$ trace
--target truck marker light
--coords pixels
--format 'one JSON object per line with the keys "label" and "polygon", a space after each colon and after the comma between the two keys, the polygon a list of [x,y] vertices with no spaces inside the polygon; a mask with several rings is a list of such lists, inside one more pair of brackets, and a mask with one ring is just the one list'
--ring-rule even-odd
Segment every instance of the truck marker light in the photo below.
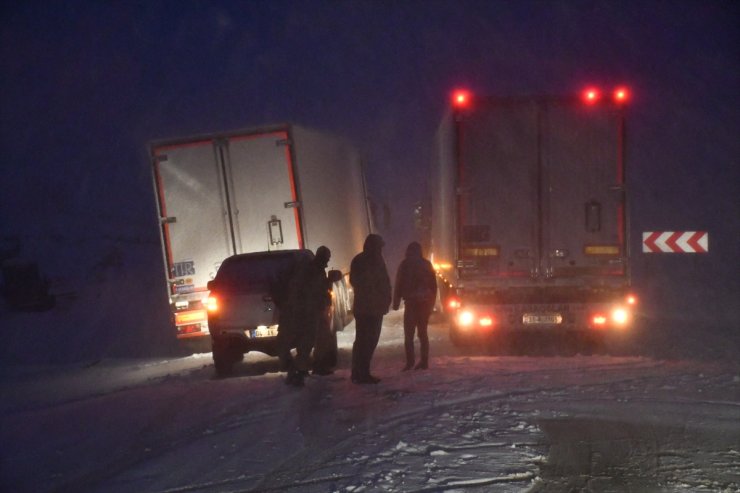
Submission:
{"label": "truck marker light", "polygon": [[492,327],[494,323],[493,318],[489,316],[485,316],[481,318],[480,317],[479,324],[483,327]]}
{"label": "truck marker light", "polygon": [[633,294],[628,294],[626,298],[626,303],[630,305],[636,305],[637,303],[637,297]]}
{"label": "truck marker light", "polygon": [[206,305],[207,312],[213,313],[217,312],[219,308],[218,299],[214,296],[209,296],[206,300],[205,306]]}
{"label": "truck marker light", "polygon": [[588,104],[595,104],[599,100],[601,96],[599,91],[595,88],[587,88],[583,93],[583,100]]}
{"label": "truck marker light", "polygon": [[457,309],[461,307],[461,303],[458,299],[454,298],[450,298],[448,301],[447,306],[451,309]]}
{"label": "truck marker light", "polygon": [[618,87],[618,88],[614,90],[613,97],[615,102],[619,103],[623,103],[627,101],[629,98],[629,92],[626,88],[622,87]]}
{"label": "truck marker light", "polygon": [[465,108],[469,105],[470,99],[470,95],[469,91],[465,90],[456,90],[453,94],[452,102],[455,107],[460,108]]}

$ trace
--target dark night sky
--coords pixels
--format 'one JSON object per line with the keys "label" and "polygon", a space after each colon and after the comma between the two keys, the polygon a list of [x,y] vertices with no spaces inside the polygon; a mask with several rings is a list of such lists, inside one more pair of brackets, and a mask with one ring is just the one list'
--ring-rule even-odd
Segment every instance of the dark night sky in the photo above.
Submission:
{"label": "dark night sky", "polygon": [[0,234],[22,235],[28,251],[43,257],[44,237],[77,249],[71,238],[117,238],[123,241],[157,241],[146,143],[151,140],[289,121],[332,131],[350,139],[364,155],[371,192],[390,204],[395,222],[385,233],[395,246],[408,242],[411,204],[423,197],[434,132],[451,88],[462,85],[476,92],[501,95],[574,92],[589,84],[629,84],[634,94],[628,122],[628,155],[633,203],[633,250],[639,252],[640,230],[709,230],[711,254],[701,258],[635,258],[641,275],[669,272],[686,279],[714,283],[716,288],[738,295],[740,236],[739,163],[740,3],[729,1],[598,2],[565,1],[371,1],[47,2],[3,2],[0,104],[1,161]]}

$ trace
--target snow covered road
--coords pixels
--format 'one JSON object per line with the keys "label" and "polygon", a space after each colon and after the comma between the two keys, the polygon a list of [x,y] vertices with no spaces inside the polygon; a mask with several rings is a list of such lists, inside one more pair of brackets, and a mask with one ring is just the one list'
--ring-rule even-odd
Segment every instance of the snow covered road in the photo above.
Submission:
{"label": "snow covered road", "polygon": [[432,359],[429,371],[401,372],[403,348],[400,313],[387,316],[372,371],[383,379],[379,385],[359,386],[349,383],[349,357],[354,331],[352,324],[340,336],[340,367],[333,376],[309,378],[303,390],[284,386],[275,359],[251,352],[231,379],[214,379],[209,354],[165,361],[105,361],[52,373],[15,368],[3,369],[0,486],[6,491],[175,492],[236,492],[269,491],[309,492],[548,491],[740,491],[740,368],[736,363],[657,359],[643,356],[492,356],[451,347],[442,323],[431,326]]}

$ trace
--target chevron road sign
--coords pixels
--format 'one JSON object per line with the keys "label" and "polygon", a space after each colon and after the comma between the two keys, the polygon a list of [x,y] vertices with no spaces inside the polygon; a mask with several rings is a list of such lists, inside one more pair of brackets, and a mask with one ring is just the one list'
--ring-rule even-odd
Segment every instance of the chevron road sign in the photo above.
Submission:
{"label": "chevron road sign", "polygon": [[645,253],[708,253],[708,232],[696,231],[675,232],[671,231],[662,232],[658,231],[656,232],[643,232],[643,243],[642,251]]}

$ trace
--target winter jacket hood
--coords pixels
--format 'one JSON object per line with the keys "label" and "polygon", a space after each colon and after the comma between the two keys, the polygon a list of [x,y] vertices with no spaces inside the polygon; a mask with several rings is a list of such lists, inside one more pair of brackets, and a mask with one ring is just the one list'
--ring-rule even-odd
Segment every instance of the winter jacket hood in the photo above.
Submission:
{"label": "winter jacket hood", "polygon": [[393,309],[399,309],[401,298],[408,302],[414,302],[425,303],[430,311],[436,298],[437,287],[436,282],[436,276],[433,267],[429,261],[423,258],[421,246],[418,242],[413,242],[408,245],[405,258],[401,263],[397,272],[393,296]]}
{"label": "winter jacket hood", "polygon": [[350,282],[355,292],[353,306],[354,315],[368,315],[379,316],[388,313],[392,295],[392,289],[386,266],[382,254],[383,240],[379,235],[369,234],[365,241],[363,251],[353,258],[350,268]]}
{"label": "winter jacket hood", "polygon": [[384,246],[384,242],[381,236],[376,234],[369,234],[366,238],[363,248],[363,252],[367,253],[371,255],[375,255],[380,256],[382,253],[382,247]]}
{"label": "winter jacket hood", "polygon": [[405,255],[407,258],[412,257],[423,257],[421,245],[417,242],[411,242],[407,247]]}

